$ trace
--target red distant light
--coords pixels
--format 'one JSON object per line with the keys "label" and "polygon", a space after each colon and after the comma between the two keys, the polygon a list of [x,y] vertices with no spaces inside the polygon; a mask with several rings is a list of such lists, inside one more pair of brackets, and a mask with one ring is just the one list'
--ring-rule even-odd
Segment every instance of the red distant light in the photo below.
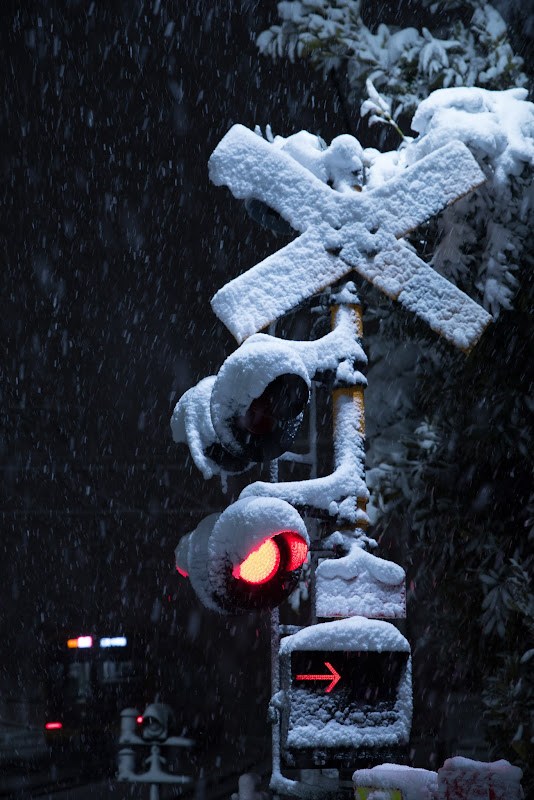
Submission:
{"label": "red distant light", "polygon": [[234,577],[239,578],[250,584],[260,584],[269,581],[277,572],[280,562],[280,552],[276,543],[271,537],[262,543],[254,550],[249,555],[242,563],[234,568],[232,573]]}
{"label": "red distant light", "polygon": [[139,716],[136,718],[136,722],[139,724],[141,724],[143,721],[143,716]]}
{"label": "red distant light", "polygon": [[289,547],[290,553],[290,558],[287,570],[292,571],[300,567],[306,559],[308,551],[308,547],[304,539],[292,531],[288,531],[283,534]]}
{"label": "red distant light", "polygon": [[177,566],[176,568],[180,575],[187,578],[188,576],[189,578],[189,573],[188,573],[183,569]]}
{"label": "red distant light", "polygon": [[60,722],[47,722],[45,725],[45,729],[49,730],[60,729],[62,728],[62,723]]}

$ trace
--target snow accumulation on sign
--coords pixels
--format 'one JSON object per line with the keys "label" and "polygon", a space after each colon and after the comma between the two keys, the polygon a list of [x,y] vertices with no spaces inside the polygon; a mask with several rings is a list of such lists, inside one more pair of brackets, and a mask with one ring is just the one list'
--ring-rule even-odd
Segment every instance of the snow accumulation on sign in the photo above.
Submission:
{"label": "snow accumulation on sign", "polygon": [[366,551],[354,543],[348,555],[335,559],[326,559],[319,564],[316,570],[316,616],[325,618],[346,617],[357,615],[374,618],[406,618],[405,570],[396,563],[378,557]]}
{"label": "snow accumulation on sign", "polygon": [[431,153],[379,187],[358,193],[336,191],[288,154],[241,125],[234,125],[215,149],[209,163],[211,180],[217,185],[227,185],[236,198],[261,200],[287,220],[301,236],[221,288],[212,299],[213,310],[240,342],[312,295],[336,281],[353,269],[428,323],[430,327],[462,350],[470,351],[492,318],[487,312],[397,240],[405,234],[484,182],[486,178],[468,148],[460,142],[452,142]]}
{"label": "snow accumulation on sign", "polygon": [[346,620],[318,624],[283,639],[280,646],[282,690],[286,699],[282,715],[282,750],[288,763],[297,762],[307,753],[313,764],[313,751],[320,751],[329,763],[345,756],[354,758],[354,749],[368,752],[380,749],[395,749],[407,743],[411,724],[411,662],[408,642],[393,625],[382,621],[354,617]]}

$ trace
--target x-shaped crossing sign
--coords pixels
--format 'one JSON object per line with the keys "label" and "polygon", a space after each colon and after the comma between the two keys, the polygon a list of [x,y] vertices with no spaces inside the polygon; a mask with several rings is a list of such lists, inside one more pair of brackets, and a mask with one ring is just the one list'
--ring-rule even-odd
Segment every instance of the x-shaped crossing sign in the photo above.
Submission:
{"label": "x-shaped crossing sign", "polygon": [[353,269],[426,322],[455,346],[467,352],[474,346],[492,317],[479,305],[438,273],[398,240],[445,207],[484,183],[485,177],[468,148],[459,141],[451,142],[408,167],[379,187],[358,193],[340,193],[329,187],[289,155],[242,125],[234,125],[217,146],[210,159],[210,178],[217,185],[227,185],[236,198],[258,198],[276,211],[302,234],[292,242],[224,286],[212,299],[212,309],[240,342],[317,292],[336,281]]}

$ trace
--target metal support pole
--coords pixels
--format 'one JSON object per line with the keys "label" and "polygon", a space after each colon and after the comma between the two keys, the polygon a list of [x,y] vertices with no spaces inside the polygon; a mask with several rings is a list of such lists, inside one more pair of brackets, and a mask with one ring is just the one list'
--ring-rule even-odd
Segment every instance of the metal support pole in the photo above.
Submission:
{"label": "metal support pole", "polygon": [[150,785],[150,791],[149,800],[160,800],[159,784],[154,783]]}
{"label": "metal support pole", "polygon": [[[365,480],[365,423],[364,386],[360,383],[355,385],[334,388],[332,397],[333,411],[334,469],[349,463],[354,472]],[[360,304],[344,303],[331,307],[332,329],[349,319],[355,339],[360,343],[363,335],[362,308]],[[351,525],[340,519],[340,531],[358,538],[359,531],[364,534],[368,523],[366,512],[367,497],[354,497],[356,509],[357,522]]]}
{"label": "metal support pole", "polygon": [[[279,650],[280,642],[279,611],[278,606],[271,611],[271,697],[274,698],[280,690]],[[277,715],[272,720],[272,776],[278,777],[281,773],[280,747],[281,741],[281,729],[280,712],[272,708],[271,713]]]}

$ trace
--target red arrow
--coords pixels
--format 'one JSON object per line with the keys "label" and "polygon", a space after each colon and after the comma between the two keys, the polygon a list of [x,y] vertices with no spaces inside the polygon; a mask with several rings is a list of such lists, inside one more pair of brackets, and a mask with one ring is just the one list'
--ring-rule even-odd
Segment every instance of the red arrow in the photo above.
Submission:
{"label": "red arrow", "polygon": [[341,676],[339,674],[333,667],[329,662],[324,662],[326,667],[330,670],[330,674],[320,675],[316,674],[306,675],[297,675],[295,680],[324,680],[331,681],[330,685],[325,689],[325,694],[331,691],[340,679]]}

